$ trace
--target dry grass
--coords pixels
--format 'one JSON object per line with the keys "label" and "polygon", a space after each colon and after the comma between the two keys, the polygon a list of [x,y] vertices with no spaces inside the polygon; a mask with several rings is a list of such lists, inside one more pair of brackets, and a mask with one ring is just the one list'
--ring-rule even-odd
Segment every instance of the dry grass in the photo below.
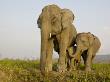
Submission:
{"label": "dry grass", "polygon": [[[92,69],[94,70],[90,73],[85,73],[83,70],[83,66],[80,67],[80,70],[69,72],[64,73],[66,74],[60,74],[56,72],[55,71],[48,74],[48,76],[42,76],[39,70],[39,61],[37,60],[17,60],[3,59],[5,60],[0,60],[0,82],[110,82],[110,64],[94,64]],[[54,64],[54,68],[56,68],[56,64]]]}

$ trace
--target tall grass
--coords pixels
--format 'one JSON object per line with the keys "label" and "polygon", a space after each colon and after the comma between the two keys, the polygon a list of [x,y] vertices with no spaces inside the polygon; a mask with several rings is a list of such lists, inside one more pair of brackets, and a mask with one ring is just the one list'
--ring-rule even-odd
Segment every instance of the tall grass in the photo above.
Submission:
{"label": "tall grass", "polygon": [[[54,71],[48,74],[48,76],[45,76],[45,77],[41,75],[39,68],[39,60],[22,60],[16,59],[18,60],[6,59],[2,59],[4,60],[0,60],[0,82],[110,82],[110,64],[93,64],[92,68],[93,70],[93,71],[89,73],[85,73],[83,70],[83,66],[80,67],[80,70],[69,72],[64,73],[66,74],[60,74]],[[55,63],[53,67],[56,68],[56,64]]]}

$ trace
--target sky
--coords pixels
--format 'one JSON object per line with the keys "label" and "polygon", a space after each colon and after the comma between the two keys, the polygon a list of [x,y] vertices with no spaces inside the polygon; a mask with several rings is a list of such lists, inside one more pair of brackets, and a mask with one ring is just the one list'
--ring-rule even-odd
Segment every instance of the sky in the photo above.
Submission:
{"label": "sky", "polygon": [[[37,21],[39,14],[40,14],[43,7],[50,4],[55,4],[62,8],[66,8],[71,10],[74,14],[75,15],[75,19],[73,23],[75,26],[78,32],[90,32],[97,36],[98,36],[101,41],[101,47],[98,53],[97,54],[99,55],[110,54],[110,31],[110,0],[0,0],[0,58],[12,58],[31,59],[35,59],[40,57],[40,30],[37,25]],[[58,56],[54,51],[54,57],[58,57]]]}

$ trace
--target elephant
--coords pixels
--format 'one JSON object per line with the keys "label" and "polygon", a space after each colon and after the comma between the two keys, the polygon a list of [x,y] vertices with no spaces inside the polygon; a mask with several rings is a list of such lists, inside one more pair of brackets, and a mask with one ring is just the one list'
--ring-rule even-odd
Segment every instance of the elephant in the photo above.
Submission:
{"label": "elephant", "polygon": [[77,47],[76,45],[76,50],[74,54],[71,55],[70,53],[71,58],[72,56],[77,62],[75,63],[80,63],[81,57],[81,55],[84,61],[85,67],[85,71],[91,71],[91,65],[93,60],[96,55],[96,54],[98,51],[101,45],[101,43],[98,37],[94,35],[89,32],[85,33],[85,32],[81,33],[78,33],[76,37],[76,42],[75,40]]}
{"label": "elephant", "polygon": [[51,71],[52,71],[52,57],[53,51],[54,45],[55,47],[53,40],[54,42],[55,37],[57,38],[59,46],[59,51],[58,68],[58,72],[65,72],[66,70],[66,51],[69,46],[73,45],[73,43],[75,40],[77,33],[75,26],[72,24],[74,19],[74,14],[68,9],[62,9],[56,5],[52,4],[53,5],[48,5],[43,8],[41,14],[40,14],[37,22],[38,26],[41,30],[41,48],[40,63],[40,67],[41,73],[47,73]]}

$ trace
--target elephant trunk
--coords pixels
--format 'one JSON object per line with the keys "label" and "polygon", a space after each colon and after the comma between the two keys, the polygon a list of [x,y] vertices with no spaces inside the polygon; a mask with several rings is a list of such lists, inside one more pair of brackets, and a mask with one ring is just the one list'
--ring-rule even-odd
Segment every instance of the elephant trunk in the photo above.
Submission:
{"label": "elephant trunk", "polygon": [[46,55],[47,44],[48,42],[47,31],[46,33],[45,29],[42,28],[41,31],[41,49],[40,62],[40,67],[41,71],[43,71],[44,73],[45,69],[46,57],[47,53]]}
{"label": "elephant trunk", "polygon": [[41,53],[40,58],[40,69],[43,74],[45,72],[47,68],[46,69],[46,65],[47,61],[46,63],[47,59],[48,53],[47,51],[49,43],[49,37],[51,37],[50,30],[47,28],[51,27],[49,25],[49,21],[47,20],[48,18],[47,19],[48,15],[46,17],[45,15],[47,14],[44,14],[42,18],[41,31],[41,51],[40,55]]}
{"label": "elephant trunk", "polygon": [[69,56],[79,61],[80,61],[81,53],[82,53],[80,49],[77,47],[75,53],[73,54],[69,54]]}

